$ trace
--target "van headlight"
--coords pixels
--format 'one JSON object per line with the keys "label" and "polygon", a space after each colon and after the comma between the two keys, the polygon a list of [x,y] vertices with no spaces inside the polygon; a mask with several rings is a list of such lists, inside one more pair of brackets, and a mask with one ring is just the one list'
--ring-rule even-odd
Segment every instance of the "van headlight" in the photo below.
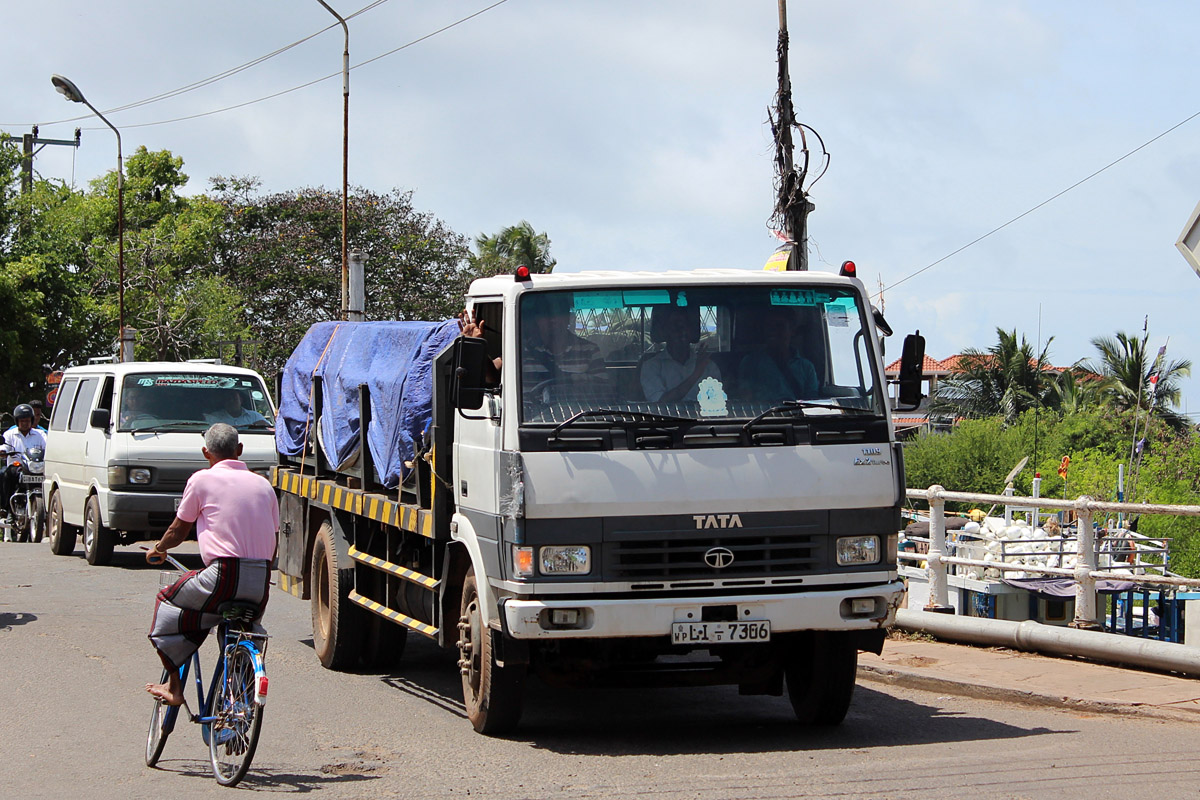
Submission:
{"label": "van headlight", "polygon": [[539,570],[542,575],[582,575],[590,572],[590,547],[585,545],[572,545],[568,546],[544,546],[539,549]]}
{"label": "van headlight", "polygon": [[880,559],[880,541],[878,536],[872,535],[870,536],[861,536],[841,537],[836,540],[836,559],[839,566],[870,564],[878,563]]}
{"label": "van headlight", "polygon": [[128,478],[130,484],[146,485],[151,482],[151,472],[150,468],[132,467],[128,471]]}

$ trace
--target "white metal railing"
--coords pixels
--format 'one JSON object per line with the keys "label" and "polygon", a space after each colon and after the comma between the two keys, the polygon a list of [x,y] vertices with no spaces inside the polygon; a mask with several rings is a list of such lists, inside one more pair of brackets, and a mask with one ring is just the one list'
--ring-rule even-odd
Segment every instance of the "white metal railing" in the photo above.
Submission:
{"label": "white metal railing", "polygon": [[[902,552],[897,555],[905,560],[925,560],[931,591],[926,611],[944,611],[950,609],[947,574],[949,565],[976,566],[1003,571],[1033,572],[1073,578],[1076,584],[1074,627],[1094,628],[1099,626],[1096,581],[1108,579],[1160,586],[1165,585],[1194,588],[1200,587],[1200,581],[1167,574],[1162,565],[1140,562],[1140,557],[1119,572],[1100,569],[1092,518],[1096,512],[1107,513],[1157,514],[1200,517],[1200,506],[1188,505],[1138,504],[1098,501],[1083,495],[1074,501],[977,493],[954,492],[936,484],[926,489],[907,489],[908,499],[927,500],[930,512],[929,550],[923,554]],[[1075,566],[1070,568],[956,557],[947,554],[945,527],[945,505],[947,501],[1025,506],[1034,510],[1033,524],[1036,529],[1037,509],[1054,509],[1074,511],[1076,515]],[[1158,568],[1161,572],[1144,573],[1147,567]],[[1143,568],[1142,574],[1135,574],[1138,567]]]}

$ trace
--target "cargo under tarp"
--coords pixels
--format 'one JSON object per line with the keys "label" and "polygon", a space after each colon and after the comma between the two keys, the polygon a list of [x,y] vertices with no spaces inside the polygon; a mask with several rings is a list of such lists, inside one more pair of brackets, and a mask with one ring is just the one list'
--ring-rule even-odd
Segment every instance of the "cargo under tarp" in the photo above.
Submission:
{"label": "cargo under tarp", "polygon": [[[303,453],[305,439],[317,437],[327,462],[334,465],[353,463],[361,445],[358,388],[362,384],[369,386],[371,419],[366,438],[379,484],[395,489],[408,472],[403,463],[411,460],[432,416],[433,359],[460,334],[456,320],[438,322],[325,322],[312,325],[287,361],[282,376],[276,430],[276,448],[281,454],[294,457]],[[313,375],[322,377],[321,419],[311,418]]]}

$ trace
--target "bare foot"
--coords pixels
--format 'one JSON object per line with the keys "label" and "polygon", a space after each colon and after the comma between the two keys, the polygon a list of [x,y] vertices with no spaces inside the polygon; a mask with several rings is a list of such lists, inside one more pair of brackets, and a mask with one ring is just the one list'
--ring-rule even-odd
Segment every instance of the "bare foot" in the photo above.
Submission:
{"label": "bare foot", "polygon": [[184,698],[181,687],[176,681],[168,681],[167,683],[159,684],[146,684],[146,691],[167,705],[178,706],[183,704]]}

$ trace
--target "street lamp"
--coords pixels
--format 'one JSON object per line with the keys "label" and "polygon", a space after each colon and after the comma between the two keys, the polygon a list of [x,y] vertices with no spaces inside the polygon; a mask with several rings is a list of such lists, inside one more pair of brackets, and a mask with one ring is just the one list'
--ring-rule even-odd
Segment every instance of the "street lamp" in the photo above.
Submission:
{"label": "street lamp", "polygon": [[114,131],[117,140],[118,160],[118,261],[119,319],[119,338],[118,361],[132,361],[132,339],[126,340],[124,308],[124,264],[123,257],[124,243],[123,220],[123,164],[121,144],[121,136],[119,130],[92,105],[73,82],[63,76],[55,74],[51,79],[55,89],[69,101],[84,104]]}
{"label": "street lamp", "polygon": [[324,0],[316,0],[335,17],[344,29],[345,43],[343,58],[343,93],[344,97],[343,130],[343,176],[342,199],[341,284],[341,319],[345,320],[349,318],[348,288],[349,279],[347,234],[348,218],[348,142],[349,120],[349,32],[345,19],[339,14]]}

